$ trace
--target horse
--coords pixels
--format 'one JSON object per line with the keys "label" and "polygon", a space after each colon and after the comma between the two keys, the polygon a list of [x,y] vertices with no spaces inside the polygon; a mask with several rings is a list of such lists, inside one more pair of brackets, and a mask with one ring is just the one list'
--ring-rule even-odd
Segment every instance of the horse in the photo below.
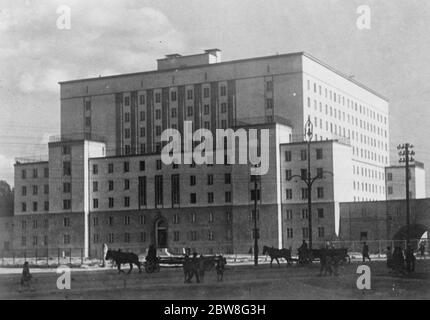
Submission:
{"label": "horse", "polygon": [[287,261],[287,265],[290,265],[293,260],[291,256],[291,251],[288,249],[282,248],[284,249],[276,249],[278,248],[264,246],[263,249],[263,255],[269,254],[270,258],[271,258],[270,267],[272,267],[273,260],[277,261],[279,267],[280,267],[279,258],[283,258]]}
{"label": "horse", "polygon": [[129,269],[128,274],[130,274],[133,268],[133,264],[135,264],[139,269],[139,273],[141,273],[142,272],[141,267],[141,263],[140,263],[137,255],[133,253],[110,250],[108,250],[105,259],[108,260],[113,260],[117,266],[118,270],[118,273],[124,273],[124,272],[121,268],[121,264],[126,264],[127,262],[130,266],[130,271]]}

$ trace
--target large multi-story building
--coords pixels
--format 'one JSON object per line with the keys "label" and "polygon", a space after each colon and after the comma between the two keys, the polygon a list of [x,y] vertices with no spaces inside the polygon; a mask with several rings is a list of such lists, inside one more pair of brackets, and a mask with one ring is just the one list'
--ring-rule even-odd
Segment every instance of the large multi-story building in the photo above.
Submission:
{"label": "large multi-story building", "polygon": [[[304,157],[311,157],[313,174],[332,173],[314,184],[315,238],[323,240],[338,235],[339,202],[386,200],[385,167],[389,162],[389,140],[388,101],[380,95],[305,53],[297,53],[225,62],[220,62],[220,51],[216,49],[192,56],[169,55],[158,61],[158,69],[154,71],[61,82],[61,134],[49,143],[49,158],[47,162],[17,162],[15,166],[15,214],[14,247],[35,246],[84,247],[87,254],[104,242],[121,247],[146,246],[151,243],[177,251],[184,247],[191,247],[203,252],[247,252],[252,245],[253,216],[258,218],[261,243],[276,246],[294,246],[306,237],[306,190],[301,182],[287,179],[287,175],[300,175],[307,167]],[[269,170],[258,183],[259,191],[255,192],[248,164],[164,165],[160,158],[162,132],[168,128],[176,129],[183,135],[185,121],[192,121],[194,130],[205,128],[215,134],[216,129],[237,129],[264,128],[269,130]],[[311,155],[305,155],[304,124],[309,117],[314,124]],[[255,196],[258,200],[259,212],[254,215],[252,209]]]}

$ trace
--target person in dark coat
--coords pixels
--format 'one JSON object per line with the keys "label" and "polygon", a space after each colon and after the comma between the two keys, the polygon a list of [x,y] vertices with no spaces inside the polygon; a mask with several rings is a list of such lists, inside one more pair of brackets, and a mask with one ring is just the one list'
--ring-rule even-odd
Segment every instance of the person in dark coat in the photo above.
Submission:
{"label": "person in dark coat", "polygon": [[157,258],[157,252],[155,246],[152,244],[151,244],[148,249],[148,253],[146,259],[149,262],[155,262]]}
{"label": "person in dark coat", "polygon": [[388,246],[387,249],[386,255],[387,259],[386,263],[388,268],[391,269],[393,268],[393,254],[390,246]]}
{"label": "person in dark coat", "polygon": [[362,252],[363,262],[365,262],[366,257],[370,262],[371,260],[371,259],[369,255],[369,247],[365,241],[363,244]]}
{"label": "person in dark coat", "polygon": [[421,258],[424,258],[425,254],[425,246],[424,242],[421,242],[420,246],[419,247],[420,254]]}
{"label": "person in dark coat", "polygon": [[405,252],[406,264],[406,268],[408,272],[413,272],[415,269],[415,257],[414,252],[410,243],[408,245]]}

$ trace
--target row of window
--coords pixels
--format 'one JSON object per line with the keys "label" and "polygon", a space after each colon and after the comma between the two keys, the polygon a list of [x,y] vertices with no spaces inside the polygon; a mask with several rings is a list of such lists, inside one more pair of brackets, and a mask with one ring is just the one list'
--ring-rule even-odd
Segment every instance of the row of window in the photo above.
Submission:
{"label": "row of window", "polygon": [[[330,108],[326,103],[325,108],[325,115],[332,117],[335,119],[340,120],[349,124],[354,125],[358,128],[368,131],[383,137],[387,138],[387,130],[383,129],[383,128],[354,116],[348,113],[342,112],[339,110],[333,109],[330,105]],[[318,112],[318,102],[314,99],[314,110]],[[308,108],[311,108],[311,98],[307,98],[307,104]],[[319,112],[323,114],[323,108],[321,102],[319,102]],[[316,126],[318,125],[318,121],[315,119],[314,125]],[[320,127],[322,128],[322,124]]]}
{"label": "row of window", "polygon": [[[232,203],[232,195],[231,191],[226,191],[224,194],[224,203]],[[215,197],[213,192],[207,192],[207,204],[211,204],[215,203]],[[130,200],[131,198],[126,195],[123,199],[123,207],[129,208],[131,204]],[[197,193],[190,193],[190,201],[189,199],[190,204],[197,204]],[[109,197],[107,202],[108,204],[108,208],[115,208],[115,198]],[[93,209],[99,209],[99,198],[93,198]],[[162,205],[163,200],[161,194],[158,198],[156,194],[156,205]],[[174,204],[179,204],[179,196],[176,201],[172,199]],[[65,207],[62,209],[71,209]]]}
{"label": "row of window", "polygon": [[[341,105],[346,106],[359,113],[377,121],[382,123],[387,124],[387,117],[361,105],[351,99],[345,97],[336,92],[323,87],[314,82],[313,85],[313,90],[314,94],[319,94],[321,97],[323,94],[323,90],[324,88],[325,98],[326,98]],[[307,79],[307,90],[310,91],[311,89],[311,81]]]}
{"label": "row of window", "polygon": [[[39,186],[37,185],[32,185],[31,188],[32,192],[30,193],[33,195],[38,195],[39,193]],[[21,195],[23,196],[27,196],[28,193],[27,186],[22,186],[21,189]],[[45,184],[44,186],[43,184],[43,193],[45,194],[49,194],[49,185]]]}
{"label": "row of window", "polygon": [[[317,149],[315,149],[315,156],[316,160],[322,160],[323,158],[323,149],[319,148]],[[308,152],[306,149],[302,149],[301,151],[300,149],[300,158],[298,158],[302,161],[306,161],[308,158]],[[290,150],[286,150],[285,153],[285,161],[287,162],[291,162],[292,160],[292,151]]]}
{"label": "row of window", "polygon": [[[316,188],[317,192],[317,198],[319,199],[323,199],[324,197],[324,188],[322,187],[318,187]],[[303,200],[308,199],[308,188],[301,188],[301,199]],[[287,188],[286,191],[286,200],[290,200],[293,199],[293,189],[289,188]]]}
{"label": "row of window", "polygon": [[[31,168],[32,176],[30,177],[35,178],[39,178],[39,169],[37,168],[33,168],[32,170]],[[43,178],[49,178],[49,168],[43,168]],[[23,179],[27,179],[27,169],[22,169],[21,172],[21,178]]]}
{"label": "row of window", "polygon": [[[287,239],[293,239],[294,237],[294,229],[292,228],[288,228],[287,227],[286,232]],[[301,229],[302,238],[307,240],[307,239],[309,236],[309,229],[306,227],[305,227]],[[318,227],[318,237],[320,238],[324,238],[325,236],[325,228],[323,227]]]}
{"label": "row of window", "polygon": [[353,190],[355,190],[365,192],[371,192],[375,194],[379,192],[381,194],[385,194],[385,186],[377,186],[379,185],[363,182],[353,181]]}
{"label": "row of window", "polygon": [[[192,89],[187,89],[186,92],[186,99],[189,100],[193,100],[194,98],[194,90]],[[227,88],[224,84],[219,87],[219,95],[223,97],[227,95]],[[159,92],[155,92],[154,99],[155,103],[161,103],[162,94]],[[139,98],[139,104],[142,105],[146,103],[147,98],[146,94],[140,94],[138,100]],[[173,90],[171,91],[170,92],[170,101],[175,102],[173,101],[177,101],[177,91]],[[204,87],[203,90],[203,98],[209,98],[210,96],[210,88],[208,87]],[[125,96],[124,99],[124,105],[126,106],[130,106],[131,102],[131,100],[129,96]]]}
{"label": "row of window", "polygon": [[[293,220],[293,211],[292,209],[288,209],[286,210],[285,211],[285,219],[288,220]],[[303,208],[300,213],[300,215],[301,219],[305,219],[307,220],[309,216],[307,208]],[[317,208],[317,216],[319,219],[323,219],[324,217],[324,209],[322,208]]]}
{"label": "row of window", "polygon": [[[34,201],[32,202],[31,203],[32,207],[31,207],[33,212],[38,212],[39,210],[39,202],[35,201]],[[49,201],[44,201],[43,204],[43,211],[49,211]],[[27,202],[22,202],[21,205],[21,212],[27,212]]]}

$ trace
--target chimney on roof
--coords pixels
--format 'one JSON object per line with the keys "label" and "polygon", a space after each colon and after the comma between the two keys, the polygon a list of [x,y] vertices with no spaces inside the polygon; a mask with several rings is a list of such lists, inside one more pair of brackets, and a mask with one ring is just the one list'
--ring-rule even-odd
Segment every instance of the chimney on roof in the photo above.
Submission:
{"label": "chimney on roof", "polygon": [[183,56],[179,54],[169,54],[164,57],[166,58],[158,59],[157,62],[157,70],[161,70],[178,69],[193,66],[212,64],[221,62],[221,50],[217,49],[209,49],[204,51],[204,53],[191,55]]}

